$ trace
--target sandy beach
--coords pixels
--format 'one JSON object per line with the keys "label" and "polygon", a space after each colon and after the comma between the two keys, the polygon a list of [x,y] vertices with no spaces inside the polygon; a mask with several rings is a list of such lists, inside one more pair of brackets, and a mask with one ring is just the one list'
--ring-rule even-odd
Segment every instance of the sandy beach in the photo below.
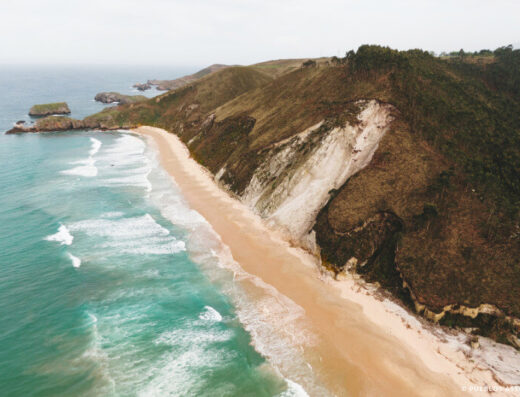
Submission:
{"label": "sandy beach", "polygon": [[[378,296],[376,291],[354,279],[348,279],[338,282],[320,273],[315,257],[298,248],[290,246],[279,233],[270,229],[245,206],[217,186],[210,173],[190,158],[187,148],[175,135],[154,127],[141,127],[133,131],[151,138],[159,150],[162,164],[180,188],[189,204],[209,222],[236,261],[244,271],[257,277],[305,311],[300,325],[307,328],[313,337],[306,341],[295,340],[316,376],[333,394],[341,396],[456,396],[469,394],[483,395],[487,392],[472,391],[473,386],[502,386],[508,382],[497,383],[493,374],[485,365],[477,365],[459,345],[464,343],[457,336],[436,335],[428,330],[428,326],[395,304]],[[501,391],[493,395],[507,394]],[[440,344],[443,337],[446,343]]]}

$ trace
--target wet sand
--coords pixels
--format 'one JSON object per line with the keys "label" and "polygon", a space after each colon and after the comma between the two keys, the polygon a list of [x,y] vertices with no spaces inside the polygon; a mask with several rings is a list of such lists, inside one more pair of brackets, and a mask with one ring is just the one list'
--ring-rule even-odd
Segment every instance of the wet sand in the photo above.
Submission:
{"label": "wet sand", "polygon": [[[403,333],[399,338],[399,327],[405,328],[403,324],[389,323],[387,327],[370,320],[366,313],[372,309],[363,305],[374,305],[374,301],[364,300],[362,291],[355,299],[348,299],[356,293],[352,290],[347,293],[330,285],[330,280],[323,280],[316,264],[316,259],[302,250],[291,246],[277,232],[270,229],[246,207],[218,187],[209,173],[189,157],[189,151],[175,135],[154,127],[141,127],[133,131],[152,138],[159,149],[162,166],[168,171],[182,191],[190,206],[201,214],[212,226],[224,244],[228,246],[235,261],[247,272],[256,276],[301,307],[305,312],[304,324],[316,337],[315,342],[301,346],[306,359],[322,383],[334,394],[342,396],[463,396],[462,386],[466,384],[455,364],[436,356],[435,347],[424,343],[407,343],[408,334]],[[386,315],[376,309],[375,314]]]}

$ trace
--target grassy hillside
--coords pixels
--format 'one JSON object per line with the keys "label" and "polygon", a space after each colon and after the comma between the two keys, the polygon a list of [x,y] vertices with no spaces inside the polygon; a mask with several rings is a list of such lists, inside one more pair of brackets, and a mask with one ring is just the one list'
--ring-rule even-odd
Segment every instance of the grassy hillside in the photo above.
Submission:
{"label": "grassy hillside", "polygon": [[70,114],[71,112],[66,102],[56,102],[58,103],[39,104],[32,106],[29,112],[29,115],[34,116],[45,116],[53,114]]}
{"label": "grassy hillside", "polygon": [[[396,106],[402,112],[392,132],[384,139],[374,160],[368,168],[347,182],[319,216],[316,228],[324,257],[339,270],[350,257],[362,258],[367,262],[359,271],[371,280],[378,281],[402,295],[401,278],[408,284],[416,300],[434,312],[439,312],[447,305],[476,307],[483,303],[493,304],[508,314],[519,317],[520,311],[520,265],[518,260],[520,253],[519,213],[520,205],[520,92],[518,82],[520,71],[520,53],[504,49],[496,50],[493,62],[480,64],[459,59],[444,61],[421,51],[399,52],[384,48],[364,46],[346,60],[346,83],[351,85],[366,84],[377,87],[378,96]],[[472,323],[481,327],[481,332],[504,340],[508,326],[485,315],[481,315]],[[468,319],[456,314],[444,317],[443,322],[469,325]],[[368,223],[362,230],[354,232],[357,226]]]}
{"label": "grassy hillside", "polygon": [[[307,59],[282,59],[278,60],[274,60],[258,63],[250,66],[269,75],[275,78],[277,78],[287,73],[300,69],[302,65]],[[323,66],[330,61],[330,58],[325,57],[323,58],[314,59],[319,65]]]}
{"label": "grassy hillside", "polygon": [[106,103],[112,103],[116,102],[120,104],[127,104],[139,102],[147,99],[147,97],[140,95],[127,95],[121,94],[117,92],[101,92],[96,95],[94,99],[99,102]]}
{"label": "grassy hillside", "polygon": [[[324,119],[328,125],[343,125],[346,121],[355,122],[357,99],[374,99],[392,104],[398,111],[391,130],[383,139],[371,164],[338,189],[318,216],[315,229],[325,265],[339,273],[353,256],[357,261],[357,271],[370,281],[377,281],[407,302],[423,305],[432,312],[439,313],[448,305],[474,307],[484,303],[495,305],[505,314],[520,317],[520,223],[520,52],[504,47],[486,55],[486,62],[476,62],[470,57],[452,57],[438,58],[419,50],[401,52],[377,46],[363,46],[328,67],[325,59],[316,67],[302,68],[299,60],[269,62],[248,67],[231,67],[206,76],[187,86],[142,103],[119,107],[90,117],[89,121],[122,126],[148,124],[165,128],[179,135],[197,160],[215,173],[225,167],[222,179],[237,194],[242,193],[270,147]],[[506,342],[511,325],[501,316],[479,314],[474,320],[451,311],[441,319],[446,323],[480,327],[480,332]]]}
{"label": "grassy hillside", "polygon": [[158,90],[169,90],[178,89],[187,85],[193,83],[197,80],[205,76],[226,68],[230,65],[215,64],[207,67],[193,74],[189,75],[183,76],[179,78],[171,80],[149,80],[147,84],[151,84],[156,85]]}

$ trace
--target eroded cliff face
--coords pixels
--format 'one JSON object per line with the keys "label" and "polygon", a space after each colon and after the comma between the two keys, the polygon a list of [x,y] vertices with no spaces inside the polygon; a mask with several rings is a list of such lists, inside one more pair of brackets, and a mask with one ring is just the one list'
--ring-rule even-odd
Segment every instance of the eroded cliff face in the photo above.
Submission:
{"label": "eroded cliff face", "polygon": [[[221,160],[214,162],[208,160],[206,165],[215,175],[215,179],[232,191],[247,205],[276,229],[283,230],[293,243],[321,256],[324,265],[338,275],[345,273],[357,273],[370,282],[376,282],[430,320],[473,330],[518,347],[519,321],[498,307],[500,295],[486,287],[463,291],[455,283],[460,277],[459,273],[471,274],[471,261],[465,248],[479,238],[468,231],[475,231],[478,220],[473,211],[483,205],[477,196],[469,195],[459,188],[461,182],[445,160],[424,143],[418,144],[416,137],[397,117],[397,110],[391,105],[374,100],[351,102],[343,114],[324,119],[294,135],[241,157],[228,154],[246,146],[255,121],[246,117],[224,119],[206,134],[205,129],[190,141],[190,148],[197,148],[197,141],[211,143],[212,154],[197,149],[197,156]],[[437,267],[439,263],[458,263],[447,271]],[[223,136],[233,137],[235,145],[223,144]],[[472,213],[465,214],[452,204],[457,203]],[[488,260],[485,250],[479,250],[482,260]],[[217,148],[226,148],[227,152],[217,156]],[[238,169],[245,170],[243,176],[237,173]]]}
{"label": "eroded cliff face", "polygon": [[[381,139],[387,131],[393,118],[391,114],[393,109],[391,105],[372,100],[356,102],[358,114],[351,114],[350,120],[340,125],[324,120],[290,138],[274,144],[264,156],[262,163],[255,171],[249,183],[241,195],[242,201],[273,225],[287,232],[292,240],[310,249],[314,249],[313,238],[308,236],[314,224],[317,215],[330,199],[330,195],[344,184],[346,180],[369,164]],[[224,169],[216,174],[217,179],[223,175]]]}
{"label": "eroded cliff face", "polygon": [[366,281],[376,282],[428,319],[446,325],[459,327],[519,348],[520,324],[513,291],[519,290],[513,265],[499,271],[497,258],[505,252],[498,244],[489,247],[481,231],[487,213],[478,193],[470,188],[444,158],[436,154],[430,146],[419,140],[399,118],[392,123],[391,132],[384,136],[370,164],[344,184],[318,214],[314,229],[324,265],[339,277],[345,274],[360,274]]}

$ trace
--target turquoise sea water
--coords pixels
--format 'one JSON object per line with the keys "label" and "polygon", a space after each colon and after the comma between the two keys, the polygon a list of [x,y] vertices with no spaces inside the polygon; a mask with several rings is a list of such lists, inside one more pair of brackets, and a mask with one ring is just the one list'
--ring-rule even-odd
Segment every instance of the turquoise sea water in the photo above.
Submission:
{"label": "turquoise sea water", "polygon": [[[124,131],[109,133],[86,131],[0,136],[0,396],[275,396],[306,395],[299,385],[283,377],[273,364],[259,353],[251,335],[263,332],[254,328],[253,312],[247,314],[245,299],[233,283],[233,273],[219,265],[218,240],[202,217],[188,207],[178,189],[158,163],[156,152],[139,137]],[[0,131],[4,131],[19,119],[29,119],[25,115],[32,104],[67,99],[75,118],[100,110],[103,106],[91,100],[97,91],[108,90],[130,93],[132,83],[155,77],[172,78],[190,71],[181,70],[34,68],[14,68],[0,66]]]}

